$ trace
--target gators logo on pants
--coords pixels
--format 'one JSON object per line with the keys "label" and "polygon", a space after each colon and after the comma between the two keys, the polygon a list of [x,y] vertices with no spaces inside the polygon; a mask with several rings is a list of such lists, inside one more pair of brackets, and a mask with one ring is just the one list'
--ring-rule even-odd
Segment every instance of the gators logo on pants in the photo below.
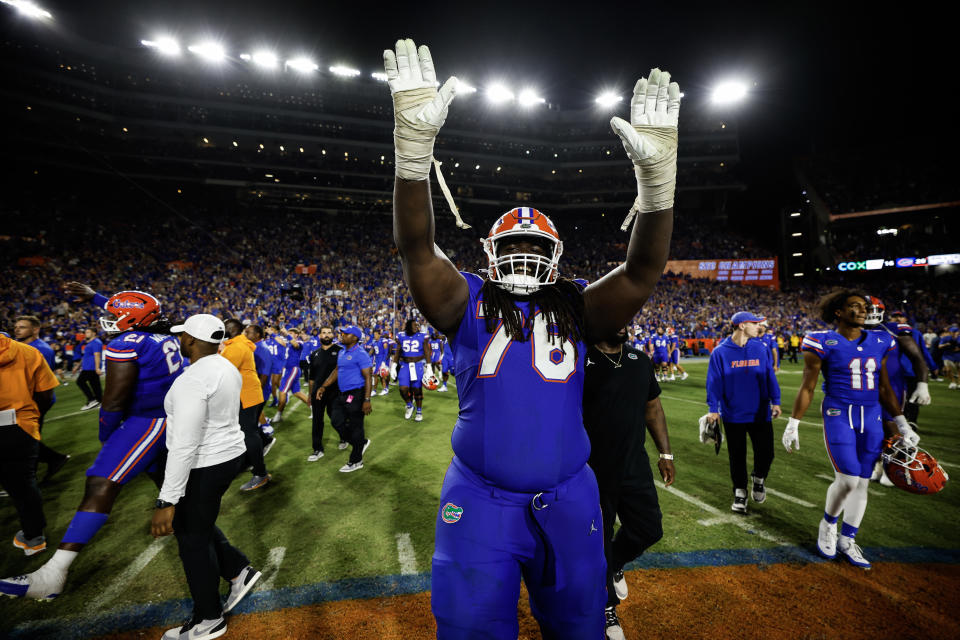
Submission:
{"label": "gators logo on pants", "polygon": [[463,514],[463,508],[449,502],[442,507],[441,516],[443,521],[447,523],[455,523],[459,521]]}

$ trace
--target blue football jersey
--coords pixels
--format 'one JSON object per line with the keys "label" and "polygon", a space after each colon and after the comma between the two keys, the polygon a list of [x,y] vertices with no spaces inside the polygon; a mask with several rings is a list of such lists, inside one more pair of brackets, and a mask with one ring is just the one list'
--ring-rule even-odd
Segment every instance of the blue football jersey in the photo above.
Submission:
{"label": "blue football jersey", "polygon": [[666,353],[668,349],[669,338],[665,335],[656,335],[651,338],[654,350],[658,352]]}
{"label": "blue football jersey", "polygon": [[303,345],[298,341],[288,338],[286,349],[286,353],[285,366],[289,368],[294,367],[298,367],[301,359],[301,352]]}
{"label": "blue football jersey", "polygon": [[404,357],[421,358],[425,357],[425,344],[428,340],[427,336],[422,333],[417,332],[409,336],[403,332],[398,332],[397,341],[400,348],[400,356]]}
{"label": "blue football jersey", "polygon": [[827,396],[852,404],[866,405],[879,404],[879,391],[880,371],[884,358],[896,348],[896,341],[885,332],[863,330],[857,340],[851,341],[834,331],[819,331],[808,333],[802,341],[801,349],[815,354],[822,359],[823,391]]}
{"label": "blue football jersey", "polygon": [[668,337],[668,344],[669,346],[674,348],[675,349],[679,347],[679,338],[675,335]]}
{"label": "blue football jersey", "polygon": [[431,350],[431,362],[435,363],[440,361],[443,351],[442,341],[439,339],[431,339],[429,342]]}
{"label": "blue football jersey", "polygon": [[385,337],[381,337],[378,342],[379,346],[379,350],[378,357],[379,361],[385,361],[389,356],[392,349],[395,344],[392,339]]}
{"label": "blue football jersey", "polygon": [[173,382],[183,372],[183,360],[180,353],[179,341],[174,336],[135,331],[124,333],[110,341],[104,351],[105,360],[115,362],[134,362],[138,367],[138,375],[131,404],[125,412],[125,416],[156,417],[166,416],[163,404],[164,398]]}
{"label": "blue football jersey", "polygon": [[[586,348],[583,343],[561,342],[551,337],[556,328],[534,318],[532,333],[524,343],[516,343],[509,338],[501,323],[493,333],[488,332],[483,314],[481,291],[483,280],[475,274],[463,273],[469,285],[469,299],[465,314],[450,341],[460,402],[459,416],[451,438],[454,454],[476,474],[508,490],[531,492],[553,487],[580,471],[589,457],[590,446],[582,418],[582,399]],[[526,319],[531,311],[529,301],[517,300],[516,305]]]}

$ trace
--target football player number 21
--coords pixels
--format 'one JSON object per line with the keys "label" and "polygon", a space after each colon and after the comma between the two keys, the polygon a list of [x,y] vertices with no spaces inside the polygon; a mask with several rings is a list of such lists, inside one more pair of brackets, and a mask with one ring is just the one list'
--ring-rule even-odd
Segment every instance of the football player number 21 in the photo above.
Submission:
{"label": "football player number 21", "polygon": [[864,364],[861,358],[856,358],[851,360],[848,366],[851,372],[851,388],[854,390],[871,390],[875,388],[875,372],[877,368],[877,363],[875,358],[868,358]]}
{"label": "football player number 21", "polygon": [[[547,324],[534,320],[532,333],[531,346],[533,352],[531,364],[545,381],[566,382],[575,371],[575,347],[570,340],[565,340],[561,346],[557,340],[550,341]],[[496,377],[500,365],[512,341],[508,335],[504,324],[502,322],[484,349],[477,377]],[[481,308],[480,317],[484,316]]]}

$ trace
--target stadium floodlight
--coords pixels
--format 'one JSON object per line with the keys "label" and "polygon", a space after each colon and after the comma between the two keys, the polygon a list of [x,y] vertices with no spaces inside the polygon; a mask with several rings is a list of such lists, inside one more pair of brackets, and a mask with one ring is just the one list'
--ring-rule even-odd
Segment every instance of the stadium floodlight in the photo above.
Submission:
{"label": "stadium floodlight", "polygon": [[181,52],[181,48],[178,42],[174,39],[170,37],[160,37],[154,40],[141,40],[141,44],[146,47],[151,48],[164,55],[171,56],[178,56]]}
{"label": "stadium floodlight", "polygon": [[371,77],[378,81],[385,82],[389,79],[386,73],[380,72],[372,72]]}
{"label": "stadium floodlight", "polygon": [[524,107],[531,107],[536,105],[545,103],[545,98],[539,96],[533,89],[525,89],[519,93],[518,100],[519,104]]}
{"label": "stadium floodlight", "polygon": [[495,104],[498,104],[513,101],[515,97],[513,93],[502,84],[494,84],[486,89],[486,95],[489,101]]}
{"label": "stadium floodlight", "polygon": [[52,13],[27,0],[0,0],[4,3],[14,8],[24,16],[35,19],[43,19],[52,20]]}
{"label": "stadium floodlight", "polygon": [[361,74],[360,70],[349,67],[342,65],[335,65],[329,67],[329,71],[335,75],[343,77],[355,77]]}
{"label": "stadium floodlight", "polygon": [[310,73],[316,71],[319,67],[313,60],[305,57],[300,57],[298,58],[290,59],[286,61],[286,66],[295,70],[301,73]]}
{"label": "stadium floodlight", "polygon": [[724,81],[715,86],[711,95],[712,102],[716,104],[730,104],[738,102],[742,100],[747,96],[748,89],[746,84],[740,81]]}
{"label": "stadium floodlight", "polygon": [[605,91],[595,98],[596,104],[602,107],[607,108],[613,107],[622,101],[622,96],[614,94],[613,92]]}
{"label": "stadium floodlight", "polygon": [[189,46],[188,50],[193,53],[210,62],[217,63],[222,61],[226,58],[226,53],[223,47],[215,41],[207,41],[205,42]]}
{"label": "stadium floodlight", "polygon": [[[278,67],[279,59],[273,52],[266,50],[260,50],[253,53],[248,59],[256,66],[268,70],[273,70]],[[240,58],[244,58],[242,54]]]}

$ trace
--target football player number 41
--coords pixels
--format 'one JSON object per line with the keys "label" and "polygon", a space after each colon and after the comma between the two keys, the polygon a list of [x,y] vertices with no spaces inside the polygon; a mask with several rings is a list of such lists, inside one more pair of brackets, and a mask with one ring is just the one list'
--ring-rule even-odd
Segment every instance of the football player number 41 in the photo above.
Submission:
{"label": "football player number 41", "polygon": [[864,389],[871,390],[875,388],[875,372],[877,368],[877,363],[875,358],[868,358],[864,364],[861,358],[856,358],[851,360],[848,366],[851,372],[851,388],[854,390],[860,390]]}
{"label": "football player number 41", "polygon": [[[574,344],[568,339],[561,345],[556,338],[551,342],[547,324],[534,319],[531,341],[530,342],[532,351],[531,365],[545,381],[566,382],[576,370],[575,358],[576,352]],[[478,378],[487,378],[496,376],[505,355],[513,340],[508,336],[505,326],[502,321],[484,349],[478,373]],[[482,306],[478,316],[483,317]]]}

